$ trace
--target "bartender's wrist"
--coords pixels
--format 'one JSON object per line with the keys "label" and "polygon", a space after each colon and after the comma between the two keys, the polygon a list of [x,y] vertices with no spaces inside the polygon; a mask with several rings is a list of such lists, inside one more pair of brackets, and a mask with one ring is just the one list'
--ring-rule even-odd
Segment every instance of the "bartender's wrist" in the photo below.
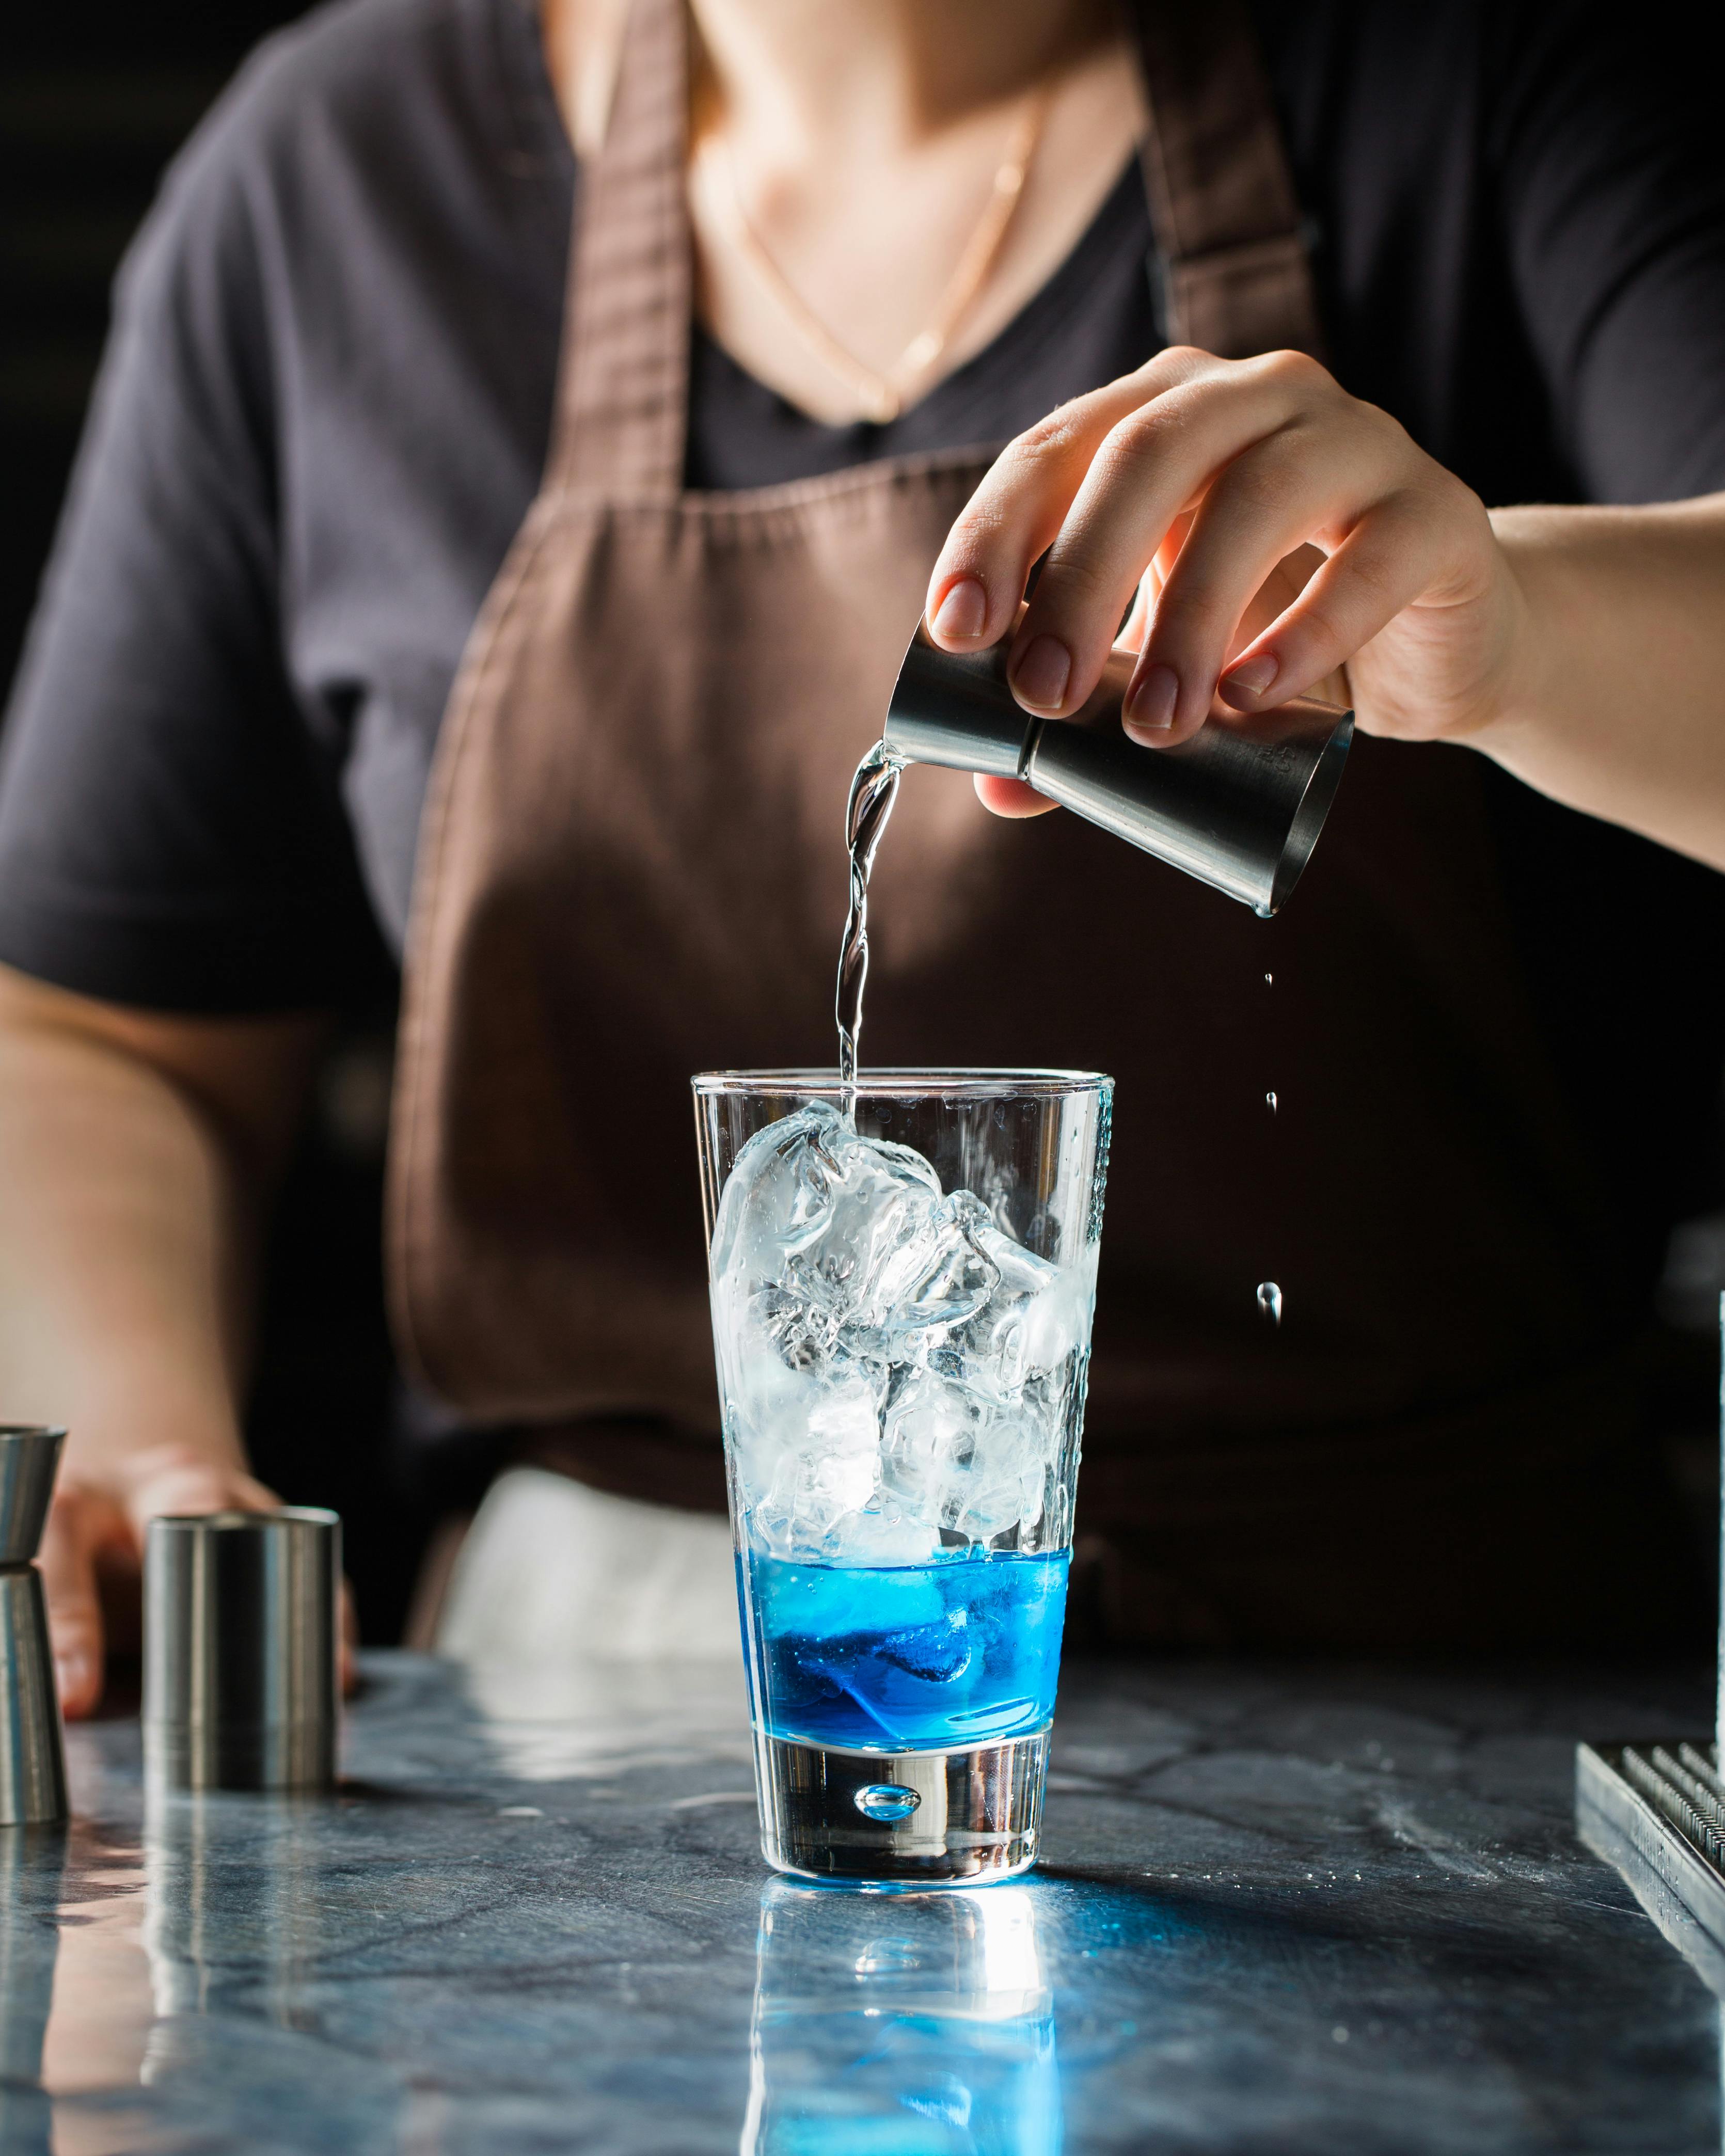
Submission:
{"label": "bartender's wrist", "polygon": [[1543,740],[1562,725],[1576,700],[1576,670],[1587,668],[1587,627],[1578,613],[1574,580],[1566,569],[1564,521],[1577,512],[1559,509],[1519,507],[1491,511],[1491,520],[1507,574],[1509,629],[1501,663],[1481,701],[1478,722],[1458,737],[1486,753],[1512,765],[1525,745]]}

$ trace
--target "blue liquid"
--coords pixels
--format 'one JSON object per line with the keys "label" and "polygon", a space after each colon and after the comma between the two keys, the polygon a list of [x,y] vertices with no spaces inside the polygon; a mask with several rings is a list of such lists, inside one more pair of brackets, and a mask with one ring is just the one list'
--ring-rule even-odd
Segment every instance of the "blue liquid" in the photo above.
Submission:
{"label": "blue liquid", "polygon": [[824,1567],[749,1554],[738,1560],[753,1706],[761,1727],[773,1736],[816,1744],[887,1751],[954,1749],[1034,1732],[1047,1725],[1054,1708],[1070,1553],[1061,1551],[1042,1555],[963,1553],[922,1566],[887,1568]]}

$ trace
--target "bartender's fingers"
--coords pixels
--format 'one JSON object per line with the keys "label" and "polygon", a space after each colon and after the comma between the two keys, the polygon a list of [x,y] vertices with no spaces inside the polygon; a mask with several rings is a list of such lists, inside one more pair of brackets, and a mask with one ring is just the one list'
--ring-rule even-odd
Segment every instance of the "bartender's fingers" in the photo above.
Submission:
{"label": "bartender's fingers", "polygon": [[[978,773],[974,777],[975,791],[983,805],[995,814],[1009,819],[1025,819],[1051,812],[1058,805],[1018,779]],[[1135,651],[1141,649],[1149,625],[1160,581],[1157,565],[1154,562],[1137,592],[1127,619],[1117,641],[1119,645]],[[1177,519],[1170,536],[1174,544],[1183,538],[1189,518]]]}
{"label": "bartender's fingers", "polygon": [[[1234,363],[1182,349],[1070,408],[1013,444],[988,475],[950,535],[932,590],[931,627],[939,641],[957,644],[947,631],[962,589],[1008,588],[1014,603],[1030,560],[1045,556],[1037,587],[1014,639],[1009,671],[1018,701],[1029,710],[1064,717],[1077,708],[1095,686],[1127,605],[1177,518],[1197,502],[1219,470],[1327,398],[1350,402],[1316,363],[1289,352]],[[1142,401],[1122,411],[1122,391],[1137,393]]]}
{"label": "bartender's fingers", "polygon": [[1112,429],[1162,394],[1219,363],[1192,348],[1178,347],[1158,355],[1142,367],[1064,406],[1010,442],[996,460],[950,531],[929,583],[926,612],[932,635],[946,649],[967,650],[992,644],[1011,627],[1031,568],[1056,537],[1093,459]]}
{"label": "bartender's fingers", "polygon": [[1420,485],[1397,492],[1360,520],[1284,612],[1234,657],[1218,685],[1223,699],[1239,711],[1254,711],[1308,692],[1353,657],[1400,613],[1416,605],[1436,619],[1444,611],[1481,598],[1490,585],[1493,539],[1485,506],[1471,490],[1433,466],[1440,485]]}
{"label": "bartender's fingers", "polygon": [[1137,716],[1166,739],[1183,738],[1202,725],[1240,616],[1276,562],[1310,538],[1346,527],[1420,458],[1404,433],[1384,415],[1348,396],[1315,361],[1281,352],[1250,362],[1217,363],[1117,424],[1098,451],[1049,555],[1014,642],[1011,675],[1019,702],[1065,716],[1095,687],[1122,608],[1184,508],[1195,509],[1188,537],[1166,572],[1146,654],[1138,668]]}
{"label": "bartender's fingers", "polygon": [[280,1508],[280,1498],[236,1463],[218,1460],[186,1447],[167,1445],[148,1449],[128,1458],[116,1476],[137,1548],[142,1549],[150,1518],[165,1515],[197,1515],[230,1510],[271,1511]]}
{"label": "bartender's fingers", "polygon": [[102,1548],[126,1539],[127,1526],[122,1507],[107,1493],[75,1482],[62,1484],[52,1499],[39,1552],[57,1686],[64,1714],[73,1720],[89,1715],[100,1701],[104,1676],[105,1637],[97,1578],[97,1558]]}
{"label": "bartender's fingers", "polygon": [[983,804],[993,813],[1007,819],[1024,820],[1051,811],[1058,805],[1019,779],[978,773],[973,780],[975,790]]}
{"label": "bartender's fingers", "polygon": [[1359,638],[1298,681],[1283,679],[1277,700],[1301,691],[1348,657],[1440,574],[1450,542],[1445,520],[1435,512],[1437,495],[1452,481],[1371,408],[1358,406],[1317,426],[1292,424],[1242,453],[1215,477],[1193,519],[1188,536],[1168,572],[1125,701],[1126,725],[1141,739],[1165,744],[1187,737],[1203,724],[1249,608],[1279,565],[1310,541],[1330,553],[1370,527],[1363,563],[1343,581],[1351,597],[1345,619]]}

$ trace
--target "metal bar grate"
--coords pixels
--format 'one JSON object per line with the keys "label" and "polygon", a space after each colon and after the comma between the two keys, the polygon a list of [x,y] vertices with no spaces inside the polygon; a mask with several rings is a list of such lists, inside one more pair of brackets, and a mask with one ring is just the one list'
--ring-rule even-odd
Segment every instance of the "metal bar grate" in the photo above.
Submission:
{"label": "metal bar grate", "polygon": [[1613,1746],[1581,1744],[1577,1752],[1577,1824],[1584,1840],[1617,1869],[1662,1930],[1693,1960],[1708,1982],[1725,1997],[1725,1782],[1716,1744],[1674,1738]]}

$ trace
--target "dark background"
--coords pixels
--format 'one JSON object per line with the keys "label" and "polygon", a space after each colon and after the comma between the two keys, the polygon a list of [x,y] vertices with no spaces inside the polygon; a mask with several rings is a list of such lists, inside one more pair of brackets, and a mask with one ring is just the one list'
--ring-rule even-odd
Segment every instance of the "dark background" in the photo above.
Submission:
{"label": "dark background", "polygon": [[[7,514],[0,521],[0,681],[11,681],[106,331],[110,284],[126,242],[148,206],[164,164],[257,40],[302,11],[275,0],[157,0],[126,8],[98,3],[16,11],[8,24],[8,65],[0,84],[0,462]],[[435,1455],[390,1437],[393,1373],[384,1335],[377,1253],[392,1015],[386,992],[372,1009],[352,1014],[329,1054],[273,1240],[267,1319],[248,1427],[257,1471],[288,1500],[334,1504],[343,1514],[363,1634],[375,1642],[399,1637],[427,1535],[438,1517],[472,1503],[484,1471],[479,1455]],[[1715,1322],[1725,1271],[1725,1220],[1708,1219],[1679,1232],[1666,1276],[1663,1325],[1648,1344],[1664,1430],[1662,1460],[1691,1501],[1698,1547],[1717,1552]],[[1697,993],[1717,993],[1714,980],[1698,978]]]}

